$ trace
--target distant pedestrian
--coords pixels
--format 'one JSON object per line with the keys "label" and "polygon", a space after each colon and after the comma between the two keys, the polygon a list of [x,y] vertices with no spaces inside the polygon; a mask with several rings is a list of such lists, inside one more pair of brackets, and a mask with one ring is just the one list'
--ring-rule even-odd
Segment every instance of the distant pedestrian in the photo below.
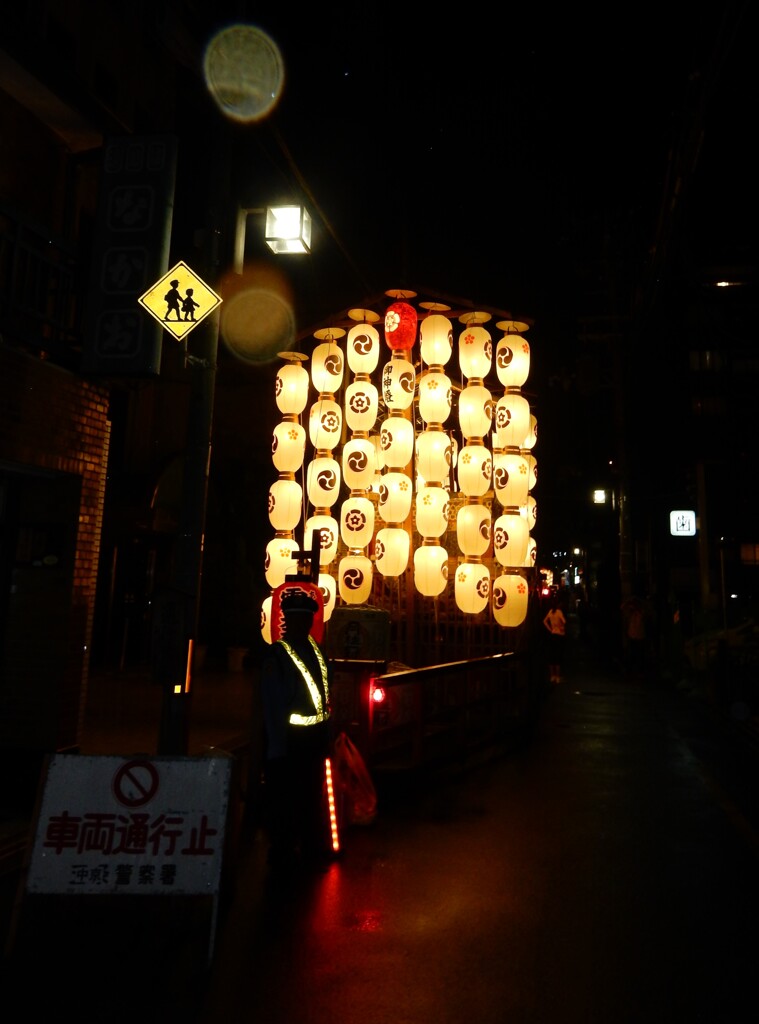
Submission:
{"label": "distant pedestrian", "polygon": [[557,684],[562,681],[562,674],[566,636],[567,621],[558,599],[555,594],[551,600],[546,614],[543,619],[543,625],[549,634],[548,641],[548,657],[550,682]]}
{"label": "distant pedestrian", "polygon": [[637,595],[631,595],[622,603],[621,607],[624,629],[625,661],[629,672],[640,673],[645,670],[647,662],[647,625],[648,611],[646,602]]}

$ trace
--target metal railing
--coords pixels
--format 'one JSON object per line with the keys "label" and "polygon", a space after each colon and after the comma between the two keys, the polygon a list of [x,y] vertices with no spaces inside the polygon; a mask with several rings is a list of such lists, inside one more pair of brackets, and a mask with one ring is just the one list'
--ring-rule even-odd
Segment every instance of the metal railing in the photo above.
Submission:
{"label": "metal railing", "polygon": [[348,688],[353,687],[352,725],[355,739],[369,765],[374,768],[411,769],[434,762],[463,757],[475,750],[506,741],[516,741],[528,734],[537,716],[541,696],[539,680],[532,677],[529,658],[523,653],[503,653],[494,655],[413,669],[374,674],[367,668],[345,666],[342,683]]}

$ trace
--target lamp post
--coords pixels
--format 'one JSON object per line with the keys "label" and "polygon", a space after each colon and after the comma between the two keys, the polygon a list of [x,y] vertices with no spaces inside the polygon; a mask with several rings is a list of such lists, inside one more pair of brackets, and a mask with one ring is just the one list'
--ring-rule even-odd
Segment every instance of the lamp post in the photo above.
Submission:
{"label": "lamp post", "polygon": [[[164,661],[168,667],[164,684],[157,754],[179,756],[188,754],[188,732],[192,682],[193,652],[196,640],[201,588],[203,554],[220,322],[220,312],[218,308],[191,333],[192,351],[186,353],[185,364],[190,376],[190,393],[179,530],[164,618],[163,643],[166,647]],[[229,160],[217,159],[213,165],[202,261],[205,280],[214,280],[218,277],[223,236],[221,208],[228,207],[229,184],[222,176]],[[310,252],[310,217],[306,211],[299,212],[294,235],[291,219],[275,212],[280,207],[267,210],[267,243],[274,253]],[[234,268],[241,274],[244,258],[245,231],[248,215],[265,210],[238,210],[234,233]],[[287,207],[290,217],[300,207]]]}

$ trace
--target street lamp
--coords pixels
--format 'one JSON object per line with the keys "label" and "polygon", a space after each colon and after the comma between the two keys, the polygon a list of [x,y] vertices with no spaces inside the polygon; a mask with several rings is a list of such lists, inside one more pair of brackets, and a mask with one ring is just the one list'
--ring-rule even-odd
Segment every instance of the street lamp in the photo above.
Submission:
{"label": "street lamp", "polygon": [[[197,632],[205,528],[220,320],[218,308],[191,333],[195,351],[186,364],[190,372],[190,399],[184,467],[182,500],[176,556],[172,566],[171,591],[174,603],[167,611],[167,639],[169,674],[165,682],[157,753],[165,755],[186,755],[188,746],[188,717],[194,644]],[[267,210],[267,242],[274,253],[310,252],[310,216],[304,208],[292,206]],[[210,221],[206,234],[206,279],[218,274],[221,213],[214,202],[208,205]],[[239,207],[235,227],[233,258],[235,271],[241,274],[243,269],[247,216],[252,213],[265,211]],[[224,194],[218,181],[214,181],[210,192],[215,200]],[[299,239],[309,242],[307,248],[296,248]],[[290,214],[276,213],[286,208]],[[214,170],[220,174],[220,161]],[[304,235],[293,235],[296,228]]]}

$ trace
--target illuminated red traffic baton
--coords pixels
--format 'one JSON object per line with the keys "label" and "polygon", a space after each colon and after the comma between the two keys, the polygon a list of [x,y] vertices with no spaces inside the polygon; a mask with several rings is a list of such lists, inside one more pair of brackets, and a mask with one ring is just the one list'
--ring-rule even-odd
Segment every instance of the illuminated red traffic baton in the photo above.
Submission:
{"label": "illuminated red traffic baton", "polygon": [[334,795],[332,769],[331,758],[325,758],[325,772],[331,839],[331,843],[333,852],[338,852],[340,848],[340,843],[337,820],[337,815]]}

